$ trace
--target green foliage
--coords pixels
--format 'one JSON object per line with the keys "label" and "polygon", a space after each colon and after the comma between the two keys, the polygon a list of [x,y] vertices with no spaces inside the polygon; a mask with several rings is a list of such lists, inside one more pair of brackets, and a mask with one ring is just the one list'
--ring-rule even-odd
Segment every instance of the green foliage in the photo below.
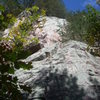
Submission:
{"label": "green foliage", "polygon": [[17,0],[22,8],[24,9],[27,8],[32,7],[35,1],[36,0]]}
{"label": "green foliage", "polygon": [[83,36],[86,32],[87,23],[86,20],[86,12],[84,11],[78,11],[74,12],[67,12],[67,18],[66,18],[68,22],[68,25],[65,25],[65,30],[67,31],[63,34],[64,40],[63,41],[69,40],[69,39],[82,41],[83,40]]}
{"label": "green foliage", "polygon": [[41,9],[40,11],[39,8],[40,7],[34,6],[32,8],[28,8],[27,7],[26,12],[30,14],[29,17],[28,15],[24,22],[20,25],[20,29],[27,32],[28,31],[32,30],[33,26],[32,28],[33,23],[37,21],[40,17],[41,16],[45,16],[45,12],[46,14],[45,10]]}
{"label": "green foliage", "polygon": [[[0,85],[2,90],[0,90],[0,99],[3,100],[22,100],[22,97],[19,90],[18,91],[18,86],[15,84],[17,80],[15,76],[13,79],[13,77],[7,74],[0,74]],[[0,65],[0,67],[1,67],[1,66]],[[2,67],[3,67],[3,66],[2,65]]]}
{"label": "green foliage", "polygon": [[90,5],[87,5],[86,9],[84,11],[72,12],[68,13],[67,16],[67,20],[69,23],[66,27],[65,25],[66,31],[65,35],[64,33],[64,38],[70,37],[68,38],[70,39],[78,40],[80,41],[84,41],[88,43],[88,44],[93,46],[96,42],[97,42],[99,46],[100,40],[100,11],[98,11]]}
{"label": "green foliage", "polygon": [[54,16],[58,17],[65,18],[66,14],[66,10],[65,6],[63,2],[63,0],[54,0],[56,1],[52,0],[35,0],[35,4],[38,6],[39,6],[40,9],[45,9],[46,10],[46,14],[49,16]]}
{"label": "green foliage", "polygon": [[1,5],[0,6],[0,30],[3,30],[9,26],[7,25],[12,25],[16,20],[16,19],[12,14],[8,13],[5,12],[5,8]]}
{"label": "green foliage", "polygon": [[6,13],[9,13],[15,15],[13,16],[17,16],[22,10],[21,3],[20,5],[19,0],[0,0],[0,4],[2,4],[5,8]]}
{"label": "green foliage", "polygon": [[[9,36],[5,39],[9,41],[9,40],[13,40],[11,41],[15,42],[16,45],[16,41],[20,43],[23,43],[23,45],[27,43],[27,37],[30,35],[28,33],[32,30],[34,30],[34,26],[33,26],[40,17],[41,16],[45,16],[45,11],[42,9],[40,12],[39,9],[37,6],[33,6],[32,8],[28,8],[27,7],[26,12],[30,13],[30,15],[24,18],[26,19],[22,22],[20,20],[20,23],[16,26],[18,27],[12,27],[10,31]],[[36,37],[34,38],[33,38],[29,41],[35,41],[33,42],[37,44],[38,42],[39,44],[39,41]]]}
{"label": "green foliage", "polygon": [[35,38],[32,39],[33,42],[34,40],[37,45],[39,43],[39,39],[35,37]]}
{"label": "green foliage", "polygon": [[1,5],[0,6],[0,12],[4,12],[5,8]]}
{"label": "green foliage", "polygon": [[87,30],[86,39],[90,46],[91,45],[95,45],[96,41],[97,42],[99,46],[100,38],[100,12],[98,11],[90,5],[88,5],[87,8],[87,13],[86,20],[88,24]]}
{"label": "green foliage", "polygon": [[6,13],[10,13],[14,15],[15,16],[19,16],[17,15],[21,13],[21,12],[27,8],[32,7],[34,4],[35,0],[0,0],[0,4],[1,4],[5,7]]}
{"label": "green foliage", "polygon": [[[15,69],[23,68],[26,69],[27,67],[27,69],[31,68],[30,64],[26,64],[23,62],[21,62],[17,61],[21,58],[19,56],[23,49],[22,49],[20,44],[16,46],[13,49],[12,46],[10,44],[5,41],[0,41],[0,84],[1,88],[0,93],[0,98],[3,100],[15,100],[13,99],[18,100],[22,100],[22,96],[18,87],[19,87],[17,83],[17,77],[12,76],[12,74],[14,74]],[[24,85],[23,87],[25,87]],[[23,55],[24,57],[24,54]]]}
{"label": "green foliage", "polygon": [[[0,43],[0,86],[1,84],[0,98],[3,100],[7,100],[5,99],[10,100],[8,99],[13,100],[22,100],[22,96],[20,91],[19,88],[24,89],[22,90],[30,92],[30,89],[28,87],[24,86],[21,85],[21,86],[17,84],[17,78],[11,75],[14,74],[15,70],[21,68],[25,69],[29,69],[32,68],[31,63],[27,64],[23,62],[20,61],[20,59],[24,59],[25,58],[29,55],[30,55],[30,53],[29,51],[25,51],[24,48],[25,44],[27,44],[27,37],[29,36],[28,33],[33,28],[34,30],[34,27],[32,26],[38,19],[41,15],[43,16],[45,15],[45,11],[43,10],[39,11],[39,8],[36,6],[33,7],[26,10],[30,13],[32,14],[26,18],[25,18],[24,22],[20,21],[18,25],[15,28],[15,26],[11,28],[10,32],[9,33],[8,37],[4,38],[1,38]],[[36,45],[39,41],[36,37],[34,38],[32,38],[32,40],[29,41],[34,41],[34,42]],[[10,19],[11,19],[10,22],[14,22],[12,20],[12,15],[10,14],[5,15]],[[1,8],[2,12],[4,11]],[[4,22],[4,20],[1,21]]]}
{"label": "green foliage", "polygon": [[30,21],[26,18],[24,22],[20,24],[20,29],[19,30],[23,36],[24,35],[27,34],[31,29],[32,31],[32,22]]}
{"label": "green foliage", "polygon": [[21,13],[21,12],[27,8],[34,6],[32,5],[37,5],[40,9],[44,9],[46,11],[48,16],[55,16],[63,18],[65,18],[66,14],[66,10],[65,6],[63,2],[63,0],[54,0],[56,1],[52,0],[0,0],[0,4],[2,4],[6,9],[6,13],[11,13],[16,16]]}

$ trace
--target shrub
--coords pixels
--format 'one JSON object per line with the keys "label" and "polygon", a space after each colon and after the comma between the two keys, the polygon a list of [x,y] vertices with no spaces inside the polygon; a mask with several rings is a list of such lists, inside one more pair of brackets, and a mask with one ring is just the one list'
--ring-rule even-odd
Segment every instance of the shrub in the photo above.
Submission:
{"label": "shrub", "polygon": [[63,33],[64,40],[62,41],[71,40],[69,39],[74,40],[83,41],[83,36],[86,32],[87,22],[86,23],[85,18],[86,14],[85,11],[77,11],[75,12],[68,12],[67,14],[67,18],[66,18],[68,22],[68,25],[65,25],[65,33]]}
{"label": "shrub", "polygon": [[[27,57],[30,53],[29,51],[25,51],[24,48],[24,44],[28,43],[27,42],[27,40],[28,32],[32,29],[32,25],[34,21],[35,22],[38,19],[41,14],[44,14],[44,12],[42,9],[41,13],[37,13],[39,9],[38,7],[32,7],[32,10],[30,7],[28,11],[31,12],[31,15],[25,19],[25,20],[22,24],[21,21],[17,27],[12,27],[8,36],[9,37],[3,38],[1,38],[0,43],[0,83],[1,87],[0,94],[0,99],[5,100],[22,100],[22,95],[20,89],[22,89],[22,90],[30,92],[31,90],[26,86],[19,85],[17,81],[17,77],[14,77],[13,75],[16,69],[22,68],[24,69],[28,69],[32,68],[31,64],[30,63],[28,64],[25,63],[20,61],[20,59],[23,59]],[[34,43],[38,43],[39,41],[36,37],[31,40],[32,42],[34,39]],[[11,17],[11,15],[8,15],[8,17]]]}
{"label": "shrub", "polygon": [[98,11],[90,5],[88,5],[87,8],[87,13],[86,20],[88,24],[87,30],[87,34],[85,35],[86,37],[86,39],[89,45],[93,45],[91,46],[95,45],[96,41],[99,46],[100,40],[100,12]]}
{"label": "shrub", "polygon": [[[1,42],[0,43],[0,84],[1,88],[0,93],[0,99],[5,100],[10,100],[8,99],[13,100],[22,100],[22,96],[19,89],[21,88],[21,86],[17,84],[17,77],[15,77],[11,74],[14,74],[14,71],[17,69],[22,68],[26,69],[31,68],[31,65],[30,64],[26,64],[18,61],[21,57],[20,56],[21,51],[22,53],[22,48],[19,46],[21,46],[20,44],[18,45],[14,48],[12,48],[10,44],[5,41]],[[25,85],[24,87],[26,87]],[[23,55],[24,57],[24,54]],[[27,90],[28,92],[28,89]]]}
{"label": "shrub", "polygon": [[100,11],[98,11],[90,5],[87,5],[86,9],[85,10],[80,12],[81,11],[76,12],[72,12],[68,13],[67,18],[67,19],[69,22],[67,26],[65,26],[66,32],[65,32],[63,37],[66,39],[67,38],[76,40],[88,42],[87,43],[92,46],[96,43],[99,45],[100,45]]}
{"label": "shrub", "polygon": [[16,19],[12,14],[8,13],[5,12],[5,8],[1,5],[0,6],[0,30],[3,30],[9,26],[7,25],[12,25],[16,20]]}

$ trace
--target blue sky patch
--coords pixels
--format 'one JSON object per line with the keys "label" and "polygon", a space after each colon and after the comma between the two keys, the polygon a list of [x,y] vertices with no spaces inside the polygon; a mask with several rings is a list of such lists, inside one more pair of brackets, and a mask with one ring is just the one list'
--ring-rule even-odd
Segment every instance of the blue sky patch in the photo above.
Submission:
{"label": "blue sky patch", "polygon": [[80,10],[80,11],[86,8],[84,7],[89,4],[90,4],[97,9],[100,10],[100,6],[96,4],[96,0],[63,0],[66,6],[67,10],[71,11],[75,11]]}

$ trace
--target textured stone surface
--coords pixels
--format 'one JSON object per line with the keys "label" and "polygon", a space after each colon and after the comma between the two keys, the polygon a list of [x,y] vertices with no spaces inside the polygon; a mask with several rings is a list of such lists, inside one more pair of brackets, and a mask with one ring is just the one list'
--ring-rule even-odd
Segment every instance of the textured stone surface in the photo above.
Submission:
{"label": "textured stone surface", "polygon": [[[61,41],[60,31],[64,31],[63,26],[63,25],[67,23],[65,19],[61,19],[54,17],[45,17],[46,22],[43,24],[42,20],[44,19],[40,18],[39,21],[39,28],[38,25],[35,25],[36,29],[34,33],[34,30],[32,33],[32,30],[28,40],[35,36],[40,39],[40,44],[43,44],[43,48],[41,50],[40,45],[36,47],[28,45],[30,50],[34,53],[25,59],[21,60],[24,62],[28,63],[32,63],[33,68],[29,70],[24,70],[22,69],[16,70],[15,74],[18,78],[19,84],[22,84],[30,86],[32,90],[32,94],[31,92],[28,97],[32,100],[34,100],[31,98],[37,97],[41,97],[41,95],[47,98],[45,99],[48,100],[100,100],[100,88],[100,59],[99,57],[95,57],[88,52],[87,51],[87,44],[82,43],[82,42],[75,41],[71,41],[64,43],[59,42]],[[8,36],[10,29],[6,29],[4,33],[4,37]],[[13,27],[16,27],[21,20],[18,19],[18,20]],[[34,50],[38,51],[34,54],[35,51]],[[24,21],[24,17],[23,20],[21,21]],[[39,100],[41,99],[36,99]]]}
{"label": "textured stone surface", "polygon": [[[52,45],[53,46],[45,47],[36,53],[23,60],[23,61],[28,62],[32,62],[32,64],[33,68],[25,71],[21,69],[16,71],[15,75],[18,77],[20,83],[26,84],[27,85],[31,87],[32,87],[33,91],[33,95],[35,92],[35,96],[41,94],[41,91],[42,93],[44,88],[38,85],[43,83],[45,78],[51,73],[56,73],[62,75],[63,71],[67,70],[67,72],[68,76],[72,75],[72,77],[76,77],[77,79],[77,85],[85,90],[93,91],[90,89],[92,88],[88,89],[90,86],[94,86],[98,83],[92,83],[94,82],[89,80],[91,79],[92,80],[97,79],[97,81],[100,82],[100,62],[99,58],[97,58],[93,56],[88,52],[86,51],[87,45],[81,42],[74,41],[70,41],[68,42],[63,44],[58,42]],[[94,96],[90,93],[92,92],[88,92],[88,95],[91,96],[96,97],[96,95]],[[86,99],[84,100],[88,100],[90,99]],[[67,76],[66,79],[68,78]],[[97,84],[100,85],[99,83]],[[32,94],[31,97],[33,96]]]}
{"label": "textured stone surface", "polygon": [[[64,29],[64,25],[66,24],[67,25],[68,24],[66,20],[64,19],[59,18],[55,17],[44,17],[44,18],[40,18],[39,22],[40,20],[39,25],[37,24],[35,25],[36,29],[36,30],[33,34],[39,38],[41,44],[43,44],[45,46],[49,46],[58,41],[61,41],[62,39],[59,33],[62,31],[63,33]],[[42,20],[44,19],[44,21]]]}

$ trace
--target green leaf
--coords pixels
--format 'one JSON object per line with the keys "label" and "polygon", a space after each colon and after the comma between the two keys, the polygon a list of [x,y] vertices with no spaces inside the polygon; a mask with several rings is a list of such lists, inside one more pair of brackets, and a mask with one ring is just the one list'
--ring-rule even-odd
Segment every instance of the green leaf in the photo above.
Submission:
{"label": "green leaf", "polygon": [[32,68],[32,66],[29,62],[29,64],[27,64],[24,62],[19,61],[15,63],[15,67],[18,68],[16,69],[23,68],[24,70]]}
{"label": "green leaf", "polygon": [[14,74],[15,71],[13,67],[10,67],[8,71],[9,74]]}
{"label": "green leaf", "polygon": [[39,9],[39,7],[35,6],[33,6],[32,9],[32,11],[37,12]]}
{"label": "green leaf", "polygon": [[0,6],[0,11],[3,12],[5,11],[5,9],[1,4]]}
{"label": "green leaf", "polygon": [[2,15],[0,15],[0,20],[4,21],[2,20],[4,20],[4,16]]}

